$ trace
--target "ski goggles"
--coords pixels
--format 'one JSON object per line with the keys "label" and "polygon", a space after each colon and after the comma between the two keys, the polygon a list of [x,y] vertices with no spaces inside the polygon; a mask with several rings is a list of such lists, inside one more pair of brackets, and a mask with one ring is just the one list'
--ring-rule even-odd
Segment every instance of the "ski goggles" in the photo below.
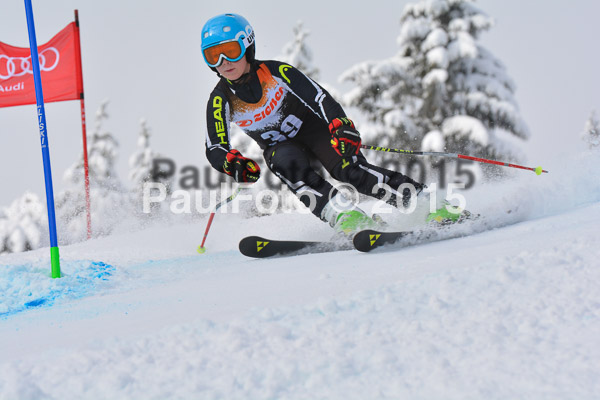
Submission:
{"label": "ski goggles", "polygon": [[245,55],[245,48],[241,42],[241,40],[234,40],[232,41],[224,42],[208,48],[204,49],[203,53],[206,63],[211,67],[216,67],[220,66],[224,59],[225,59],[231,62],[237,62]]}

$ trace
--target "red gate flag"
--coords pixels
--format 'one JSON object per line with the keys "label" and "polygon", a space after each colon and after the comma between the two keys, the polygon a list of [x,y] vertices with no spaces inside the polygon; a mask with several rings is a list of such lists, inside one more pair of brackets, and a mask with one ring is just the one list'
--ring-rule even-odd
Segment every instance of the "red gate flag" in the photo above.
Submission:
{"label": "red gate flag", "polygon": [[[76,23],[72,22],[45,44],[38,46],[39,60],[44,98],[44,102],[51,102],[82,99],[83,94],[83,86],[80,60],[77,45],[77,28]],[[32,104],[36,104],[35,90],[31,62],[30,49],[11,46],[0,42],[0,107],[6,107]]]}

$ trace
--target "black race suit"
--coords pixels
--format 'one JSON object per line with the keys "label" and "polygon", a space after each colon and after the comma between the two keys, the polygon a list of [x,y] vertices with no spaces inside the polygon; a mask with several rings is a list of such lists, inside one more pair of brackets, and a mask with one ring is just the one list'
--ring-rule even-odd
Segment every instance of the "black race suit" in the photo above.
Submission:
{"label": "black race suit", "polygon": [[[206,137],[206,155],[212,166],[222,173],[227,153],[230,149],[229,124],[234,122],[262,147],[267,165],[300,199],[316,216],[321,217],[321,210],[337,191],[312,168],[311,161],[317,159],[336,180],[353,185],[358,192],[382,199],[386,192],[377,185],[386,184],[394,190],[404,183],[419,185],[404,175],[370,164],[362,154],[344,159],[332,148],[328,124],[333,119],[346,116],[342,108],[325,89],[292,66],[278,61],[256,61],[252,64],[250,73],[234,83],[222,78],[211,93],[207,107],[207,117],[208,133]],[[388,201],[395,205],[395,194]]]}

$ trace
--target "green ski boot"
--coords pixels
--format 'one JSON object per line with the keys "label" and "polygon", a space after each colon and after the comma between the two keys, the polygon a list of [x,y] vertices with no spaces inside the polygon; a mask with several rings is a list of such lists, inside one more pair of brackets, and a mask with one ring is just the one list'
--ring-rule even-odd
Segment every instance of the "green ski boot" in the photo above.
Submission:
{"label": "green ski boot", "polygon": [[379,224],[363,212],[360,210],[356,209],[354,210],[344,211],[339,213],[333,227],[336,233],[351,237],[358,232],[365,229],[377,229]]}
{"label": "green ski boot", "polygon": [[[450,206],[450,203],[445,201],[441,208],[429,214],[426,220],[428,223],[435,222],[441,225],[446,225],[463,222],[463,221],[471,218],[471,214],[469,211]],[[459,212],[452,212],[448,210],[447,205],[455,209]]]}

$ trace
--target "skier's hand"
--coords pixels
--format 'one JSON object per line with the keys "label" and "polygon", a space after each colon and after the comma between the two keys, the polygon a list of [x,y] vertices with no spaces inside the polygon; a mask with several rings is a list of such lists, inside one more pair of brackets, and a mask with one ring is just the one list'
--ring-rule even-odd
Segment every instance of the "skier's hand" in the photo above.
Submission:
{"label": "skier's hand", "polygon": [[238,183],[254,183],[260,178],[260,168],[258,164],[251,159],[242,156],[238,150],[232,149],[227,153],[224,165],[224,172],[233,177]]}
{"label": "skier's hand", "polygon": [[342,157],[347,157],[357,155],[360,149],[361,143],[360,133],[355,128],[354,124],[349,118],[335,118],[329,125],[329,129],[332,135],[331,144],[335,151]]}

